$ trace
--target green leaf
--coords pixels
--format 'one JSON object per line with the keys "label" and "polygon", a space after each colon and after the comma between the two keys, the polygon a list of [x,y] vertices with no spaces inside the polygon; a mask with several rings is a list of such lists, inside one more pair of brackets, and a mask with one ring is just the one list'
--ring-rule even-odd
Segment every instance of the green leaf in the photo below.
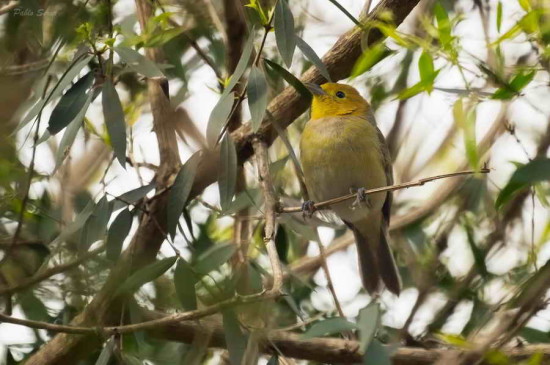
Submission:
{"label": "green leaf", "polygon": [[80,229],[87,221],[96,206],[93,201],[90,201],[76,216],[73,222],[72,222],[67,226],[63,230],[49,245],[56,245],[62,242]]}
{"label": "green leaf", "polygon": [[249,189],[238,194],[236,197],[227,208],[227,209],[222,212],[221,216],[226,216],[237,212],[243,209],[251,206],[255,206],[257,207],[261,206],[262,195],[259,189]]}
{"label": "green leaf", "polygon": [[42,301],[31,290],[29,291],[18,294],[17,301],[26,317],[31,320],[47,322],[50,322],[51,320],[46,307]]}
{"label": "green leaf", "polygon": [[509,83],[495,91],[491,98],[498,100],[503,100],[510,99],[518,94],[525,87],[532,81],[535,75],[536,71],[533,70],[529,72],[521,72],[515,75]]}
{"label": "green leaf", "polygon": [[550,180],[550,159],[546,158],[539,158],[534,160],[533,160],[526,164],[519,167],[512,175],[505,187],[500,192],[495,203],[497,210],[505,204],[519,191],[528,187],[535,183]]}
{"label": "green leaf", "polygon": [[106,196],[103,196],[95,207],[92,213],[88,218],[82,230],[80,238],[79,249],[83,252],[87,251],[91,244],[101,239],[103,239],[106,229],[111,213],[110,205]]}
{"label": "green leaf", "polygon": [[320,58],[315,52],[303,39],[296,35],[296,44],[301,51],[308,60],[318,69],[321,74],[327,81],[331,82],[330,74],[329,74],[328,70],[323,62]]}
{"label": "green leaf", "polygon": [[531,10],[531,7],[530,0],[518,0],[518,2],[522,9],[527,12]]}
{"label": "green leaf", "polygon": [[479,166],[479,154],[477,150],[476,135],[476,111],[475,107],[469,107],[466,111],[461,98],[458,98],[453,107],[453,115],[456,125],[463,131],[464,137],[464,144],[468,161],[472,169],[477,170]]}
{"label": "green leaf", "polygon": [[66,127],[69,123],[75,119],[85,106],[88,97],[87,94],[88,89],[90,88],[94,81],[94,76],[92,72],[89,72],[75,83],[61,98],[51,114],[48,125],[48,130],[51,135],[54,135]]}
{"label": "green leaf", "polygon": [[485,258],[485,254],[483,250],[478,247],[475,241],[473,227],[469,222],[466,222],[465,227],[466,232],[467,236],[467,241],[472,252],[474,258],[474,262],[477,269],[479,273],[483,278],[487,278],[489,274],[486,267]]}
{"label": "green leaf", "polygon": [[222,311],[224,332],[231,365],[240,365],[244,356],[247,344],[247,337],[241,330],[240,325],[235,312],[234,309],[229,308]]}
{"label": "green leaf", "polygon": [[152,190],[156,187],[156,182],[151,183],[137,188],[124,193],[116,198],[113,205],[113,212],[123,207],[127,206],[127,204],[132,204],[138,201],[143,198]]}
{"label": "green leaf", "polygon": [[167,208],[167,232],[171,235],[172,239],[175,236],[177,225],[191,191],[197,168],[201,155],[199,150],[187,160],[180,170],[169,192]]}
{"label": "green leaf", "polygon": [[114,220],[111,225],[108,232],[106,248],[106,255],[107,259],[113,262],[117,261],[122,249],[123,242],[128,235],[130,231],[133,221],[133,217],[131,213],[127,207],[126,209],[122,210]]}
{"label": "green leaf", "polygon": [[[257,132],[264,117],[267,106],[267,92],[268,88],[265,76],[262,70],[258,66],[253,66],[249,76],[247,89],[248,103],[251,115],[251,126],[253,132]],[[284,0],[279,0],[279,2],[284,2]]]}
{"label": "green leaf", "polygon": [[101,352],[95,364],[96,365],[108,365],[112,354],[113,354],[114,342],[111,338],[106,342],[106,343]]}
{"label": "green leaf", "polygon": [[301,337],[304,339],[325,336],[346,331],[353,330],[359,328],[355,324],[348,321],[344,318],[339,317],[335,317],[322,320],[313,324]]}
{"label": "green leaf", "polygon": [[351,74],[350,78],[354,78],[368,71],[375,65],[385,58],[392,54],[393,52],[387,48],[384,44],[380,42],[369,48],[365,50],[355,63],[353,68]]}
{"label": "green leaf", "polygon": [[240,58],[231,77],[228,85],[226,86],[222,95],[226,95],[233,90],[234,86],[237,84],[247,68],[254,48],[254,39],[255,33],[251,29],[249,37],[245,44]]}
{"label": "green leaf", "polygon": [[297,78],[281,66],[273,61],[264,58],[264,63],[268,65],[272,69],[276,72],[283,77],[283,79],[297,91],[300,95],[306,99],[308,103],[311,101],[312,97],[311,93],[298,78]]}
{"label": "green leaf", "polygon": [[291,66],[294,52],[296,45],[296,40],[294,28],[294,18],[286,0],[280,0],[276,2],[274,17],[275,36],[278,49],[285,64],[289,67]]}
{"label": "green leaf", "polygon": [[434,5],[434,14],[436,18],[437,22],[438,33],[439,39],[441,43],[444,47],[450,45],[452,40],[451,29],[451,23],[449,19],[448,15],[446,11],[439,2]]}
{"label": "green leaf", "polygon": [[267,363],[267,365],[279,365],[279,359],[277,355],[275,355],[271,357]]}
{"label": "green leaf", "polygon": [[402,100],[410,98],[423,92],[426,90],[426,87],[422,81],[420,81],[412,86],[400,92],[397,97],[398,99]]}
{"label": "green leaf", "polygon": [[370,344],[368,348],[363,357],[363,365],[393,365],[389,354],[385,347],[377,340],[375,338]]}
{"label": "green leaf", "polygon": [[177,27],[179,28],[174,28],[162,30],[155,33],[147,37],[147,38],[143,45],[145,47],[158,47],[163,45],[179,35],[184,32],[184,27]]}
{"label": "green leaf", "polygon": [[16,130],[17,132],[41,112],[46,104],[50,101],[58,97],[63,91],[89,62],[93,57],[93,55],[89,55],[83,58],[82,57],[75,59],[75,60],[64,73],[47,97],[42,99],[36,103],[21,121]]}
{"label": "green leaf", "polygon": [[524,327],[519,331],[519,335],[530,343],[549,343],[550,341],[550,334],[547,332],[545,332],[528,327]]}
{"label": "green leaf", "polygon": [[433,59],[430,53],[423,51],[419,59],[418,63],[420,78],[425,83],[433,81],[433,75],[435,71],[434,68]]}
{"label": "green leaf", "polygon": [[380,306],[378,302],[372,301],[364,308],[360,310],[358,318],[358,323],[360,343],[360,351],[363,352],[368,348],[370,344],[373,339],[376,332],[380,326],[381,320],[381,315]]}
{"label": "green leaf", "polygon": [[108,78],[103,85],[102,94],[102,102],[104,118],[107,129],[114,152],[115,155],[121,165],[125,168],[126,158],[126,128],[125,117],[120,99],[114,86]]}
{"label": "green leaf", "polygon": [[220,200],[220,204],[223,211],[230,206],[235,190],[237,180],[238,160],[235,146],[229,134],[226,134],[222,140],[220,150],[220,160],[218,182]]}
{"label": "green leaf", "polygon": [[59,168],[64,160],[68,155],[84,119],[87,110],[92,101],[93,97],[93,92],[89,92],[84,105],[78,114],[74,119],[67,127],[59,144],[56,154],[55,160],[56,164],[55,167],[55,172]]}
{"label": "green leaf", "polygon": [[496,22],[497,31],[500,32],[502,21],[502,16],[503,12],[502,3],[500,0],[497,5],[497,9]]}
{"label": "green leaf", "polygon": [[223,264],[227,262],[231,258],[234,253],[236,249],[236,245],[229,243],[222,244],[217,244],[212,246],[202,253],[197,259],[196,263],[193,265],[195,272],[205,275],[214,270],[218,268]]}
{"label": "green leaf", "polygon": [[179,300],[184,310],[188,311],[197,309],[195,285],[197,281],[197,277],[193,271],[192,267],[184,259],[180,258],[177,262],[174,277],[175,290]]}
{"label": "green leaf", "polygon": [[178,258],[177,256],[162,259],[150,264],[135,272],[123,282],[116,292],[115,296],[123,294],[130,294],[134,292],[143,285],[161,276],[173,266]]}
{"label": "green leaf", "polygon": [[222,95],[218,102],[214,107],[210,115],[207,127],[206,137],[207,135],[207,141],[210,146],[215,146],[216,143],[221,132],[227,121],[233,107],[234,102],[235,98],[235,95],[232,91],[231,93]]}
{"label": "green leaf", "polygon": [[120,46],[118,46],[113,48],[116,53],[120,56],[121,60],[125,62],[131,69],[140,74],[146,77],[152,78],[155,77],[162,77],[165,75],[163,73],[155,63],[131,48]]}

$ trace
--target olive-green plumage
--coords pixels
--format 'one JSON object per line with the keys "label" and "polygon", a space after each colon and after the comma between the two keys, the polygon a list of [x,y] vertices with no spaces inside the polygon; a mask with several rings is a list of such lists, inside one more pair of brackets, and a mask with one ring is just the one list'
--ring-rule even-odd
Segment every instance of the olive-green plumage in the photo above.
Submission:
{"label": "olive-green plumage", "polygon": [[[391,161],[388,150],[383,136],[377,127],[370,106],[352,86],[328,82],[320,87],[308,85],[313,94],[311,118],[306,125],[301,138],[301,158],[307,189],[314,201],[323,201],[342,196],[361,188],[370,189],[393,184]],[[379,291],[381,280],[392,293],[399,294],[401,287],[399,275],[388,242],[388,228],[392,198],[389,192],[370,194],[366,202],[360,203],[348,201],[332,205],[332,209],[354,233],[358,251],[360,270],[364,287],[371,294]]]}

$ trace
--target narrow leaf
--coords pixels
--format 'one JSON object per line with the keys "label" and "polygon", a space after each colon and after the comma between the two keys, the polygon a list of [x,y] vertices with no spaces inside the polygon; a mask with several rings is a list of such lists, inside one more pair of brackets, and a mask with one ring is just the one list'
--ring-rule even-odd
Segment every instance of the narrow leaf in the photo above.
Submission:
{"label": "narrow leaf", "polygon": [[207,141],[210,146],[215,146],[221,131],[227,122],[229,116],[231,112],[235,99],[235,95],[232,91],[231,93],[222,95],[218,102],[214,107],[210,115],[207,127]]}
{"label": "narrow leaf", "polygon": [[303,39],[296,35],[296,44],[301,51],[304,55],[319,71],[324,78],[330,82],[331,80],[328,70],[323,62],[320,58],[310,46]]}
{"label": "narrow leaf", "polygon": [[497,31],[500,32],[501,28],[502,20],[502,16],[503,12],[502,3],[500,0],[497,5],[497,9],[496,22]]}
{"label": "narrow leaf", "polygon": [[107,129],[114,152],[115,155],[121,165],[125,168],[126,158],[126,126],[124,112],[117,92],[114,86],[110,80],[106,80],[103,86],[102,93],[102,102],[104,118]]}
{"label": "narrow leaf", "polygon": [[91,244],[103,238],[105,233],[107,224],[111,214],[110,204],[106,196],[103,196],[101,200],[97,204],[85,224],[81,233],[79,247],[82,252],[87,251]]}
{"label": "narrow leaf", "polygon": [[180,258],[177,262],[174,277],[175,290],[179,300],[184,310],[188,311],[197,309],[195,285],[197,281],[197,278],[190,265],[184,259]]}
{"label": "narrow leaf", "polygon": [[230,308],[222,311],[224,332],[231,365],[240,365],[246,350],[247,341],[247,337],[241,330],[237,316],[234,310]]}
{"label": "narrow leaf", "polygon": [[197,168],[201,156],[200,151],[191,156],[185,163],[180,170],[169,192],[167,210],[167,230],[173,239],[175,235],[178,222],[186,203],[193,184]]}
{"label": "narrow leaf", "polygon": [[236,245],[229,243],[224,244],[220,244],[214,245],[201,254],[194,265],[194,270],[198,273],[206,275],[213,270],[217,269],[223,264],[227,262],[231,258],[234,253],[236,249]]}
{"label": "narrow leaf", "polygon": [[80,79],[63,95],[51,114],[48,125],[48,130],[53,136],[67,126],[81,111],[86,104],[88,90],[91,86],[94,80],[94,76],[92,72],[90,72]]}
{"label": "narrow leaf", "polygon": [[164,75],[157,65],[155,63],[131,48],[120,46],[114,48],[114,50],[127,65],[136,72],[146,77],[152,78],[155,77],[163,77]]}
{"label": "narrow leaf", "polygon": [[291,67],[294,52],[296,45],[296,40],[294,28],[294,18],[286,0],[278,0],[275,7],[274,22],[276,43],[280,54],[287,67]]}
{"label": "narrow leaf", "polygon": [[220,204],[223,210],[227,209],[230,205],[235,191],[237,176],[238,165],[237,164],[237,155],[235,146],[229,134],[226,134],[222,140],[220,151],[220,161],[218,182],[220,199]]}
{"label": "narrow leaf", "polygon": [[374,364],[379,365],[391,365],[392,363],[389,353],[386,349],[379,341],[375,339],[371,343],[363,357],[363,365],[372,365]]}
{"label": "narrow leaf", "polygon": [[[263,72],[258,66],[253,66],[252,70],[249,76],[247,92],[248,100],[251,116],[251,124],[253,132],[257,132],[264,117],[267,106],[267,82]],[[279,2],[284,2],[284,0],[280,0]]]}
{"label": "narrow leaf", "polygon": [[360,351],[363,352],[368,348],[376,332],[380,326],[381,315],[380,306],[378,302],[372,301],[364,308],[360,310],[358,319],[358,323],[360,343]]}
{"label": "narrow leaf", "polygon": [[152,190],[156,187],[156,182],[151,183],[137,188],[129,191],[119,196],[115,199],[113,207],[113,211],[115,211],[130,204],[136,203],[139,200],[143,198]]}
{"label": "narrow leaf", "polygon": [[133,217],[131,212],[126,208],[120,212],[111,225],[109,229],[108,234],[106,248],[106,255],[107,259],[113,262],[117,261],[122,249],[123,242],[128,235],[130,231],[133,221]]}
{"label": "narrow leaf", "polygon": [[63,162],[68,155],[76,137],[82,125],[87,110],[92,101],[93,97],[93,93],[89,92],[86,99],[84,106],[78,114],[74,119],[67,127],[59,144],[58,148],[56,152],[55,162],[56,162],[55,168],[56,172]]}
{"label": "narrow leaf", "polygon": [[123,282],[116,292],[115,296],[123,294],[130,294],[134,292],[146,283],[151,281],[157,278],[162,275],[172,267],[175,263],[178,258],[179,257],[175,256],[171,257],[160,260],[148,265],[141,269],[135,272]]}
{"label": "narrow leaf", "polygon": [[449,45],[452,39],[451,32],[451,23],[448,16],[447,12],[438,1],[434,7],[434,14],[436,18],[437,22],[438,32],[439,38],[442,45],[445,46]]}
{"label": "narrow leaf", "polygon": [[252,54],[254,42],[254,31],[252,30],[246,43],[243,48],[241,56],[230,79],[229,83],[224,90],[224,93],[221,95],[226,95],[233,90],[234,86],[237,84],[247,68]]}
{"label": "narrow leaf", "polygon": [[385,58],[394,53],[388,49],[383,43],[378,43],[373,46],[365,50],[362,54],[357,60],[352,70],[350,78],[354,78],[368,71],[375,65]]}
{"label": "narrow leaf", "polygon": [[300,95],[306,99],[309,103],[312,97],[310,91],[305,87],[301,81],[281,66],[273,61],[264,58],[264,63],[268,65],[272,69],[276,72],[283,77],[283,79],[297,91]]}
{"label": "narrow leaf", "polygon": [[430,53],[423,51],[419,58],[418,65],[420,75],[420,79],[425,82],[429,82],[433,80],[434,68],[433,59]]}
{"label": "narrow leaf", "polygon": [[550,159],[546,158],[539,158],[519,167],[512,175],[505,187],[500,191],[495,204],[497,208],[501,208],[505,204],[519,191],[524,189],[535,183],[550,180]]}
{"label": "narrow leaf", "polygon": [[96,365],[108,365],[112,354],[113,352],[114,345],[114,341],[110,338],[106,343],[101,352],[95,364]]}
{"label": "narrow leaf", "polygon": [[346,331],[357,329],[357,326],[343,318],[339,317],[335,317],[333,318],[326,319],[315,323],[301,336],[303,339],[307,339],[317,337],[325,336]]}

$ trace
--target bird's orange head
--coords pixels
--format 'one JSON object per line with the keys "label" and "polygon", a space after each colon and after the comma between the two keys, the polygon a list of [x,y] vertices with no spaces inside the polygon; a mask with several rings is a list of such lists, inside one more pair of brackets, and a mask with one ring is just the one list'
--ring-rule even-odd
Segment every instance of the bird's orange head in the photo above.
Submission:
{"label": "bird's orange head", "polygon": [[326,83],[320,86],[313,84],[306,84],[306,87],[312,92],[313,96],[311,111],[311,119],[317,119],[325,117],[350,115],[351,116],[367,116],[370,107],[369,103],[362,97],[356,89],[351,86],[338,83]]}

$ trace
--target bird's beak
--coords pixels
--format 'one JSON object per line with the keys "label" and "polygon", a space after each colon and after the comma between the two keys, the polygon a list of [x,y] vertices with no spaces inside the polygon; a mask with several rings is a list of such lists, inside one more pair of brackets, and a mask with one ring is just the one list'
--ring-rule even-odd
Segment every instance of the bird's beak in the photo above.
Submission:
{"label": "bird's beak", "polygon": [[304,85],[314,96],[319,95],[326,95],[326,93],[319,85],[312,83],[304,83]]}

